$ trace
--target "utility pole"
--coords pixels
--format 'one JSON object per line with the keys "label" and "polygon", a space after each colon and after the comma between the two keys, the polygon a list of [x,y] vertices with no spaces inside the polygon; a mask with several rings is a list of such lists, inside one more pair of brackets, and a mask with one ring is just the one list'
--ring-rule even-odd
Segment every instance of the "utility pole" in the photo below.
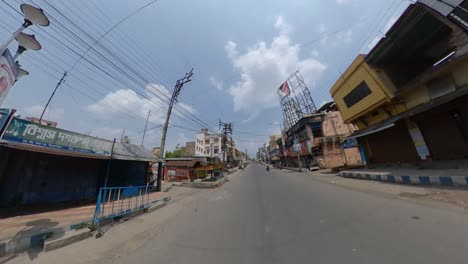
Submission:
{"label": "utility pole", "polygon": [[233,165],[235,164],[234,161],[235,152],[234,147],[234,143],[231,135],[230,139],[231,151],[231,164]]}
{"label": "utility pole", "polygon": [[[177,80],[171,99],[169,105],[168,110],[163,128],[160,147],[160,160],[164,159],[165,144],[167,131],[172,110],[174,104],[177,100],[177,98],[184,84],[190,82],[193,75],[193,67],[190,72],[186,74],[184,78]],[[157,186],[156,189],[157,191],[161,191],[162,169],[162,162],[158,162],[158,167]]]}
{"label": "utility pole", "polygon": [[148,113],[145,126],[143,135],[142,140],[142,146],[144,146],[144,141],[146,133],[148,123],[151,112],[151,110],[149,110]]}
{"label": "utility pole", "polygon": [[225,164],[226,163],[226,159],[227,143],[228,134],[232,134],[232,124],[230,123],[226,123],[219,120],[219,129],[222,130],[222,141],[223,159],[223,164]]}
{"label": "utility pole", "polygon": [[65,71],[62,77],[58,83],[57,84],[48,100],[45,106],[39,119],[39,124],[41,124],[41,122],[46,110],[50,103],[57,90],[64,81],[65,77],[67,76],[67,72]]}
{"label": "utility pole", "polygon": [[120,141],[122,144],[123,142],[123,138],[125,134],[125,130],[124,128],[121,136]]}
{"label": "utility pole", "polygon": [[213,139],[210,139],[210,159],[211,169],[211,173],[210,178],[213,178],[213,174],[214,168],[213,163],[214,165],[213,160],[213,154],[214,146]]}

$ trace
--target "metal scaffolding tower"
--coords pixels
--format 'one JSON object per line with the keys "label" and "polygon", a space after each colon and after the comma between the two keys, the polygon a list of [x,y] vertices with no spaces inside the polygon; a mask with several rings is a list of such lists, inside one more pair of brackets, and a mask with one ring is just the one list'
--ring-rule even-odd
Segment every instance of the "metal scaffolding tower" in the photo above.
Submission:
{"label": "metal scaffolding tower", "polygon": [[297,123],[301,118],[308,114],[315,113],[317,109],[314,102],[309,90],[304,81],[301,74],[297,71],[289,77],[286,82],[281,85],[277,92],[280,100],[281,107],[283,112],[284,124],[284,129],[287,130]]}

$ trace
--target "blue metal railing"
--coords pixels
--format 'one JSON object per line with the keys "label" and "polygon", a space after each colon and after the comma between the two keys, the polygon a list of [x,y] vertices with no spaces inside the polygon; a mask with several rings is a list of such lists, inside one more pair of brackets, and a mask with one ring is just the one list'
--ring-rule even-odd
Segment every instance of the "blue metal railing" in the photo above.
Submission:
{"label": "blue metal railing", "polygon": [[101,221],[136,212],[149,208],[150,204],[149,194],[151,186],[124,187],[104,187],[100,188],[96,204],[96,207],[93,219],[93,224],[97,226],[97,237],[100,236],[100,227]]}

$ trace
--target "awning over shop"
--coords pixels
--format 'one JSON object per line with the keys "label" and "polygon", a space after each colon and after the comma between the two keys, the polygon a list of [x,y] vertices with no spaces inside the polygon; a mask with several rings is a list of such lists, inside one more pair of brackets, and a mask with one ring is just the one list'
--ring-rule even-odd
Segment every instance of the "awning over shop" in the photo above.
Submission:
{"label": "awning over shop", "polygon": [[151,151],[147,149],[142,146],[131,144],[122,143],[116,142],[114,147],[114,151],[112,157],[113,159],[120,160],[140,161],[157,162],[163,161],[155,156]]}
{"label": "awning over shop", "polygon": [[441,105],[449,102],[455,99],[459,98],[468,94],[468,86],[466,86],[456,90],[456,91],[428,102],[429,103],[422,104],[412,109],[398,115],[390,118],[382,122],[358,131],[348,137],[347,139],[351,139],[366,136],[371,134],[376,133],[394,126],[395,122],[421,113]]}
{"label": "awning over shop", "polygon": [[165,166],[170,167],[185,167],[190,168],[194,167],[198,164],[205,164],[204,159],[192,158],[184,158],[180,159],[166,159],[166,163]]}
{"label": "awning over shop", "polygon": [[350,140],[348,139],[353,139],[365,136],[376,133],[389,128],[393,127],[395,125],[393,122],[387,123],[389,122],[384,122],[384,123],[372,126],[365,129],[359,131],[353,134],[346,139]]}

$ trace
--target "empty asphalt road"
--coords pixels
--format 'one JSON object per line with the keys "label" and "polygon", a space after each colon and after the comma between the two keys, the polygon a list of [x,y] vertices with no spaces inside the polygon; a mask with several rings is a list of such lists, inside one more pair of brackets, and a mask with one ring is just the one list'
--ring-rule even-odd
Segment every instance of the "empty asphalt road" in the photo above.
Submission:
{"label": "empty asphalt road", "polygon": [[[137,236],[127,236],[128,242],[123,242],[119,247],[103,251],[95,256],[88,243],[105,243],[106,239],[122,239],[134,220],[125,223],[125,228],[120,227],[119,237],[113,238],[111,232],[99,240],[93,239],[69,246],[65,250],[43,254],[37,260],[44,263],[59,260],[61,255],[68,263],[79,262],[75,257],[66,255],[76,251],[91,258],[81,258],[81,262],[109,263],[189,263],[193,264],[246,263],[443,263],[468,263],[468,216],[463,211],[417,203],[392,197],[355,191],[315,180],[311,174],[274,170],[267,172],[263,166],[254,164],[220,188],[209,190],[196,190],[181,208],[162,224]],[[156,211],[141,221],[158,218],[163,211]],[[177,208],[177,200],[163,209]]]}

